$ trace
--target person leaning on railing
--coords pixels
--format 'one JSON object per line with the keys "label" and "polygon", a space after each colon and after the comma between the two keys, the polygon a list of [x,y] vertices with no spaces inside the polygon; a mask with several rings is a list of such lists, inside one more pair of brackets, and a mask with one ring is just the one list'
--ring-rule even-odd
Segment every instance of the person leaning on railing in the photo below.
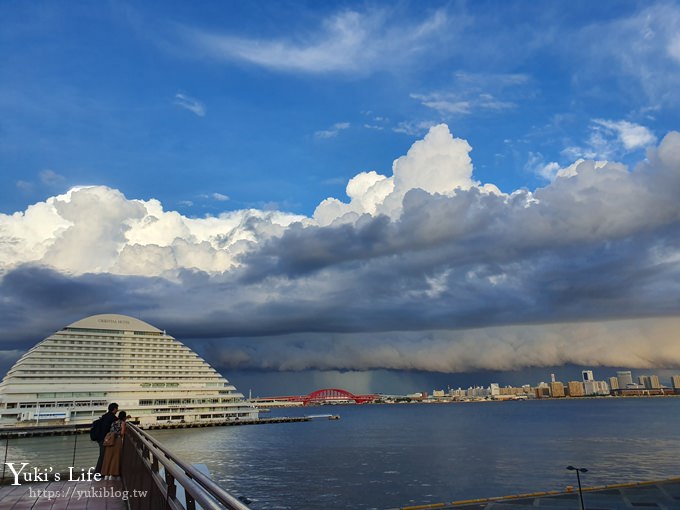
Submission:
{"label": "person leaning on railing", "polygon": [[113,422],[110,429],[111,439],[111,444],[105,444],[105,453],[101,473],[105,479],[111,479],[120,477],[121,471],[121,460],[123,445],[123,440],[126,430],[126,423],[127,415],[125,411],[119,411],[117,420]]}
{"label": "person leaning on railing", "polygon": [[106,447],[103,444],[106,435],[110,430],[111,426],[117,418],[116,414],[118,411],[118,403],[111,403],[108,407],[108,412],[101,417],[101,422],[98,426],[97,442],[99,445],[100,450],[98,459],[95,470],[96,473],[101,473]]}

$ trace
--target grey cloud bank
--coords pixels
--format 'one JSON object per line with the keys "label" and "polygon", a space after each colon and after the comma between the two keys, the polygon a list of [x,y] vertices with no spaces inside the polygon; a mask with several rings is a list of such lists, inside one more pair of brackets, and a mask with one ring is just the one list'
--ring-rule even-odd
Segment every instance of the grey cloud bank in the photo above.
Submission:
{"label": "grey cloud bank", "polygon": [[243,210],[197,219],[164,210],[158,201],[129,200],[120,191],[102,187],[77,188],[12,215],[0,215],[0,339],[3,358],[9,358],[68,322],[93,313],[112,312],[139,316],[181,339],[204,339],[214,363],[234,369],[295,370],[418,370],[431,371],[504,370],[572,364],[650,368],[680,366],[680,200],[680,133],[671,132],[633,170],[616,163],[583,161],[560,173],[544,188],[506,193],[475,180],[467,142],[452,137],[445,125],[439,125],[394,163],[391,177],[363,171],[348,183],[348,203],[331,197],[321,203],[312,218],[278,211]]}

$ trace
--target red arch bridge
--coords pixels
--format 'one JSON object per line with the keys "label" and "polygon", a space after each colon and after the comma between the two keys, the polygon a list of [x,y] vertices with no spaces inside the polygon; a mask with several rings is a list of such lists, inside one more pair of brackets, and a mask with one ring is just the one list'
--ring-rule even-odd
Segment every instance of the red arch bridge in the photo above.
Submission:
{"label": "red arch bridge", "polygon": [[268,402],[282,402],[301,403],[304,405],[327,404],[362,404],[374,402],[379,398],[378,394],[355,395],[345,390],[336,388],[327,388],[314,391],[308,395],[300,396],[284,396],[268,397],[253,399],[250,400],[257,404],[265,404]]}

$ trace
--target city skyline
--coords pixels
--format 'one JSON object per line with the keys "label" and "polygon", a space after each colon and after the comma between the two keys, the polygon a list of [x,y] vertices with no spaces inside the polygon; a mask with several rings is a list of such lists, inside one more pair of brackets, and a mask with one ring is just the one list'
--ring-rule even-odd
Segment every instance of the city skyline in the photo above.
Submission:
{"label": "city skyline", "polygon": [[680,367],[680,202],[680,37],[680,7],[671,2],[575,2],[546,5],[529,2],[372,2],[253,4],[210,2],[200,5],[42,1],[0,5],[0,309],[0,365],[7,369],[28,348],[59,326],[99,312],[131,315],[170,331],[242,388],[275,394],[278,388],[341,386],[356,391],[437,383],[452,372],[471,381],[491,373],[520,378],[559,367],[609,367],[660,372]]}

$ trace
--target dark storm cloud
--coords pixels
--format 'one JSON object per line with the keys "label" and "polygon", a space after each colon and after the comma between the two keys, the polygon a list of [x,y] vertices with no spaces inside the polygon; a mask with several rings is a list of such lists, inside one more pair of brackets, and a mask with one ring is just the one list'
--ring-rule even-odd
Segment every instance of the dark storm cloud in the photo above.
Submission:
{"label": "dark storm cloud", "polygon": [[[667,328],[648,326],[640,333],[652,350],[641,350],[632,336],[618,347],[619,322],[633,318],[664,317],[667,325],[679,313],[680,291],[680,134],[672,133],[633,171],[617,164],[584,162],[563,171],[551,184],[532,193],[522,189],[508,196],[473,185],[443,194],[414,189],[404,192],[398,215],[360,214],[322,226],[306,220],[283,225],[266,216],[243,216],[224,250],[194,237],[212,224],[181,223],[178,214],[168,219],[156,203],[153,218],[144,218],[148,207],[99,187],[96,202],[87,197],[88,190],[60,207],[75,209],[108,200],[117,206],[95,208],[112,236],[97,235],[99,220],[72,226],[71,235],[59,239],[58,253],[75,253],[91,267],[116,250],[130,258],[110,262],[122,271],[137,271],[135,276],[88,272],[72,275],[35,265],[9,267],[0,282],[0,318],[5,324],[0,336],[4,350],[23,348],[72,321],[94,313],[123,313],[142,318],[183,340],[220,339],[234,367],[273,368],[284,370],[377,368],[426,370],[495,369],[580,363],[640,366],[651,360],[659,367],[667,360],[680,363],[677,335]],[[185,236],[167,246],[139,243],[101,249],[102,257],[85,259],[72,239],[122,242],[136,220],[147,229],[163,223],[165,230]],[[603,320],[620,321],[597,328],[594,341],[586,324]],[[238,260],[238,265],[223,264],[224,252]],[[155,273],[159,266],[174,268],[183,263],[175,271]],[[161,276],[139,276],[144,271]]]}
{"label": "dark storm cloud", "polygon": [[94,275],[68,276],[44,267],[25,265],[9,272],[0,281],[0,320],[3,326],[0,336],[3,348],[26,348],[56,330],[85,316],[106,312],[113,309],[138,317],[158,305],[155,301],[148,301],[140,290],[156,286],[167,286],[167,282],[160,279],[149,279],[137,277],[120,277],[106,274]]}

